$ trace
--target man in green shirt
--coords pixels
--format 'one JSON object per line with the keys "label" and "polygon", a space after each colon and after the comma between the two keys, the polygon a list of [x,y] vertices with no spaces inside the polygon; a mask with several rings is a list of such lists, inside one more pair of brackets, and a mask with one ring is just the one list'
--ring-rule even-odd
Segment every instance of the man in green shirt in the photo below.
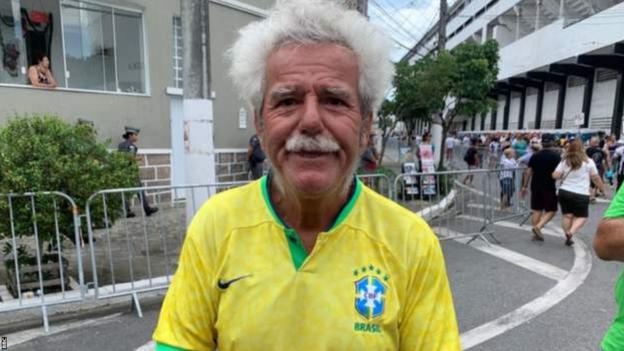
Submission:
{"label": "man in green shirt", "polygon": [[[621,188],[611,203],[602,220],[595,235],[593,245],[596,253],[602,260],[613,260],[624,262],[624,188]],[[601,346],[603,351],[615,351],[624,350],[624,272],[621,272],[618,278],[615,289],[615,296],[618,307],[618,312],[612,324],[603,339]]]}

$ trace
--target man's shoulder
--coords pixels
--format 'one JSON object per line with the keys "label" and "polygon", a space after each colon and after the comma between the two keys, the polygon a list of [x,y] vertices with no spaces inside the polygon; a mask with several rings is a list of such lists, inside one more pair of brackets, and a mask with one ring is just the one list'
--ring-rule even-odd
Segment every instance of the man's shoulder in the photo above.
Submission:
{"label": "man's shoulder", "polygon": [[218,227],[221,231],[226,232],[238,228],[252,226],[266,221],[270,219],[263,198],[260,185],[260,180],[244,185],[220,192],[210,197],[201,207],[197,212],[195,216],[199,220],[211,222],[212,225]]}
{"label": "man's shoulder", "polygon": [[431,245],[437,240],[429,225],[421,216],[421,215],[403,207],[368,188],[364,188],[358,205],[358,209],[350,220],[350,225],[359,229],[367,233],[371,239],[380,243],[386,247],[395,254],[402,252],[409,254],[414,250],[418,250],[425,249]]}

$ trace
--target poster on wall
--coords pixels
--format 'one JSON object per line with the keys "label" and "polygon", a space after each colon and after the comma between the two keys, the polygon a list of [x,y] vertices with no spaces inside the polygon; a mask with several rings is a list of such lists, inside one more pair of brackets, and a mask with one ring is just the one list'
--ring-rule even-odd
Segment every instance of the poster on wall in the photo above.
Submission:
{"label": "poster on wall", "polygon": [[[426,144],[421,144],[419,147],[419,157],[421,161],[421,172],[426,173],[431,173],[435,172],[434,156],[433,149],[432,145]],[[422,195],[436,195],[436,181],[435,176],[424,176],[422,182]]]}

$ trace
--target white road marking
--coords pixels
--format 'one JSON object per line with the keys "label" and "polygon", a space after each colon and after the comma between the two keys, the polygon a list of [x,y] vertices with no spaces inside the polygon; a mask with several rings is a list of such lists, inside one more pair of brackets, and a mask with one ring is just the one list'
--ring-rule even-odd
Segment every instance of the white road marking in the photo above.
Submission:
{"label": "white road marking", "polygon": [[156,346],[156,343],[153,341],[151,341],[143,345],[136,349],[134,350],[137,351],[151,351],[155,350]]}
{"label": "white road marking", "polygon": [[[577,240],[573,248],[575,256],[573,267],[564,279],[560,281],[552,288],[543,295],[522,306],[517,309],[498,318],[461,334],[462,344],[465,351],[523,324],[545,312],[562,301],[582,285],[591,270],[592,264],[591,254],[589,250],[582,240]],[[526,228],[520,227],[517,223],[502,221],[494,224],[498,226],[506,227],[530,231],[530,228]],[[563,237],[563,233],[560,229],[543,228],[542,233],[550,236]]]}
{"label": "white road marking", "polygon": [[53,335],[73,329],[103,324],[122,315],[122,313],[120,312],[111,315],[95,319],[87,320],[86,321],[82,320],[61,325],[54,326],[56,325],[51,324],[49,332],[45,333],[41,327],[6,335],[9,349],[18,345],[41,337]]}
{"label": "white road marking", "polygon": [[[472,242],[471,247],[528,270],[541,275],[547,278],[557,281],[561,281],[567,276],[568,272],[560,268],[542,261],[537,260],[517,252],[510,250],[498,245],[489,244],[476,240]],[[463,237],[454,239],[455,241],[466,244],[470,239],[470,238]],[[454,231],[448,230],[451,237],[456,236],[462,236],[462,234]]]}

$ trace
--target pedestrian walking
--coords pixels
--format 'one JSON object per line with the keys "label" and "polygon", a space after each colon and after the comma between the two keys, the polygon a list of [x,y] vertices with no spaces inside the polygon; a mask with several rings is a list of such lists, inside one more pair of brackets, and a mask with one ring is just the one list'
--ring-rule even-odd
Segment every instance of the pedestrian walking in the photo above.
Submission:
{"label": "pedestrian walking", "polygon": [[262,148],[260,140],[258,136],[255,133],[250,139],[248,145],[248,150],[247,154],[249,171],[253,180],[256,180],[262,177],[264,168],[264,163],[266,156]]}
{"label": "pedestrian walking", "polygon": [[501,145],[499,141],[498,137],[494,137],[490,143],[489,144],[489,166],[488,168],[492,169],[496,168],[498,164],[500,159]]}
{"label": "pedestrian walking", "polygon": [[[478,156],[477,139],[472,139],[469,149],[465,152],[464,159],[468,166],[468,170],[472,170],[480,168],[480,160]],[[463,184],[468,185],[472,184],[474,177],[470,171],[463,180]]]}
{"label": "pedestrian walking", "polygon": [[570,246],[575,242],[571,239],[582,227],[587,221],[590,198],[590,184],[592,181],[600,191],[604,191],[604,185],[593,160],[587,156],[583,149],[581,142],[577,139],[569,143],[562,160],[552,174],[553,179],[560,180],[558,195],[562,213],[562,225],[566,238],[566,245]]}
{"label": "pedestrian walking", "polygon": [[[140,130],[137,128],[125,126],[125,132],[121,137],[125,140],[118,145],[118,151],[128,153],[132,156],[134,161],[140,160],[137,156],[138,150],[137,144]],[[141,190],[139,196],[145,215],[150,216],[160,210],[156,207],[150,207],[148,199],[145,190]],[[126,218],[132,218],[136,216],[130,207],[130,198],[125,199]],[[137,178],[136,184],[137,188],[142,186],[140,178]]]}
{"label": "pedestrian walking", "polygon": [[[604,148],[599,146],[599,138],[594,136],[590,140],[589,146],[586,151],[587,156],[593,160],[599,176],[601,180],[603,180],[606,169],[610,169],[610,159],[608,153]],[[590,187],[590,201],[594,202],[597,195],[601,195],[597,191],[596,187],[593,182]]]}
{"label": "pedestrian walking", "polygon": [[517,162],[515,159],[515,152],[511,147],[505,150],[501,159],[499,177],[501,190],[500,199],[500,205],[501,211],[511,207],[511,200],[515,192],[515,181],[514,183],[515,170],[518,166]]}
{"label": "pedestrian walking", "polygon": [[532,226],[533,240],[543,241],[544,240],[541,230],[554,216],[558,208],[557,201],[556,186],[552,174],[561,160],[560,152],[554,148],[555,142],[555,137],[551,134],[544,134],[542,137],[542,150],[538,151],[530,158],[527,169],[523,177],[523,185],[521,191],[522,197],[526,196],[530,184],[531,195],[530,202],[532,213]]}
{"label": "pedestrian walking", "polygon": [[450,132],[445,141],[446,153],[446,159],[449,163],[453,160],[455,144],[456,143],[454,135]]}
{"label": "pedestrian walking", "polygon": [[[593,242],[594,249],[598,257],[607,261],[615,261],[624,262],[624,190],[620,189],[605,213],[597,229]],[[624,271],[621,271],[618,276],[615,288],[615,299],[618,306],[616,314],[611,325],[606,332],[603,338],[600,346],[602,351],[619,351],[624,350]]]}

